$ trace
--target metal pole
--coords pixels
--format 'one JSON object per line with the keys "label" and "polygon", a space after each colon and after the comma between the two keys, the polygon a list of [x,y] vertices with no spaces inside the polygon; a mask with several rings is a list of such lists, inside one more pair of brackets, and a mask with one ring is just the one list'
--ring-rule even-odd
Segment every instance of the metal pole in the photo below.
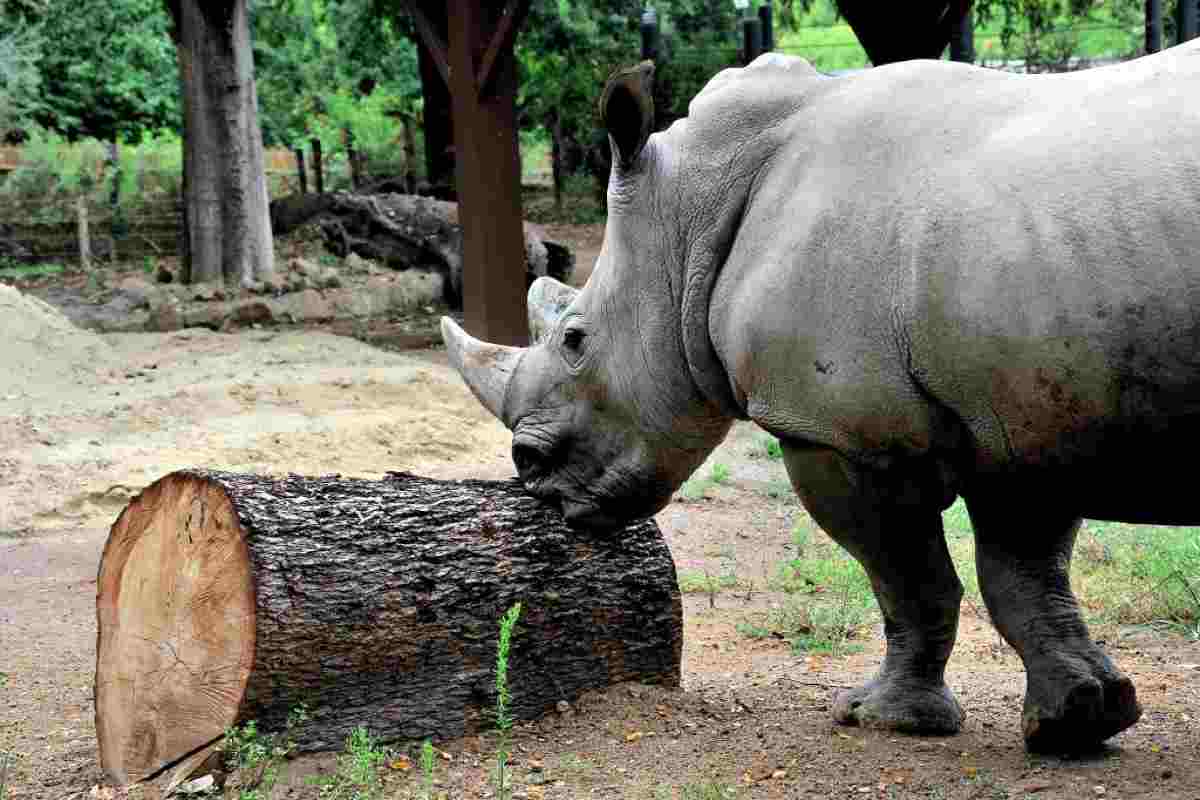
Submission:
{"label": "metal pole", "polygon": [[641,20],[642,59],[656,61],[658,56],[658,32],[657,17],[655,9],[647,6],[642,13]]}
{"label": "metal pole", "polygon": [[756,17],[748,17],[743,20],[743,29],[744,63],[749,64],[762,53],[762,30],[761,21]]}
{"label": "metal pole", "polygon": [[951,33],[950,44],[950,59],[957,62],[974,63],[973,32],[973,13],[968,9],[964,15],[954,23]]}
{"label": "metal pole", "polygon": [[763,52],[772,52],[775,48],[775,42],[773,30],[773,12],[771,0],[764,0],[758,9],[758,15],[762,28],[762,48]]}

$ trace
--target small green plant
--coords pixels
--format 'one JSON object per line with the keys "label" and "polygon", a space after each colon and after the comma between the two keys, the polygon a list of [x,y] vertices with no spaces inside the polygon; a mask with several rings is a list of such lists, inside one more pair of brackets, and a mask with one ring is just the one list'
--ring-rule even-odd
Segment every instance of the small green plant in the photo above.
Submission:
{"label": "small green plant", "polygon": [[294,729],[308,718],[306,705],[300,704],[289,713],[284,731],[280,734],[271,735],[259,733],[256,720],[250,720],[240,727],[235,726],[227,730],[221,748],[225,756],[226,764],[234,774],[237,800],[266,800],[276,782],[280,765],[285,757],[296,748],[292,735]]}
{"label": "small green plant", "polygon": [[375,800],[382,795],[382,781],[379,768],[389,759],[389,753],[381,748],[365,726],[357,726],[347,738],[343,753],[338,756],[336,771],[331,775],[317,779],[315,783],[320,787],[319,800]]}
{"label": "small green plant", "polygon": [[731,800],[739,795],[736,787],[723,782],[711,781],[706,781],[701,783],[686,783],[680,787],[680,800]]}
{"label": "small green plant", "polygon": [[728,483],[731,476],[731,470],[727,465],[720,462],[714,462],[707,477],[701,478],[692,477],[685,482],[680,491],[681,497],[686,501],[696,501],[705,498],[710,488]]}
{"label": "small green plant", "polygon": [[749,449],[747,454],[752,458],[765,458],[771,460],[781,460],[783,456],[782,448],[779,440],[774,436],[767,434],[762,434],[756,437],[754,444]]}
{"label": "small green plant", "polygon": [[511,696],[508,684],[508,662],[512,636],[521,612],[521,603],[517,602],[501,617],[495,672],[496,705],[495,712],[495,722],[499,733],[496,752],[496,764],[494,776],[497,800],[508,800],[512,797],[511,776],[507,768],[510,754],[510,733],[514,721],[510,713]]}
{"label": "small green plant", "polygon": [[8,774],[11,758],[11,754],[6,751],[0,751],[0,800],[7,800],[8,796]]}
{"label": "small green plant", "polygon": [[422,745],[421,756],[421,764],[423,779],[423,792],[424,800],[433,800],[433,778],[435,759],[434,749],[430,740],[426,739]]}

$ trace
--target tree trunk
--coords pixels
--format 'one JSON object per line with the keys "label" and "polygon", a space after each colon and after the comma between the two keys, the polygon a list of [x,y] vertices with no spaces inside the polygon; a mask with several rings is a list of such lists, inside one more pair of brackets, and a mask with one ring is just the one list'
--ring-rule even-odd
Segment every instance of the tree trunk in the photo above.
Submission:
{"label": "tree trunk", "polygon": [[355,145],[355,140],[352,132],[348,129],[343,129],[343,141],[347,156],[348,167],[350,176],[351,186],[354,191],[358,190],[362,181],[360,169],[359,155]]}
{"label": "tree trunk", "polygon": [[180,777],[204,758],[230,725],[255,718],[263,729],[278,729],[292,708],[306,703],[310,718],[294,732],[301,750],[336,749],[355,726],[366,725],[384,741],[455,737],[490,727],[498,617],[516,601],[524,605],[508,664],[513,713],[519,719],[533,719],[587,690],[629,680],[679,685],[683,617],[674,565],[656,524],[644,521],[614,534],[595,536],[567,529],[557,512],[526,494],[517,482],[438,481],[400,473],[378,481],[292,476],[282,478],[186,471],[167,475],[137,496],[116,520],[102,557],[97,588],[98,647],[95,691],[96,725],[102,767],[122,785],[171,769]]}
{"label": "tree trunk", "polygon": [[166,0],[173,18],[183,100],[186,203],[190,282],[226,282],[245,286],[273,275],[274,252],[268,213],[269,203],[250,40],[246,0],[202,3],[197,0]]}
{"label": "tree trunk", "polygon": [[416,140],[415,136],[416,114],[409,114],[403,117],[403,149],[405,165],[404,170],[405,194],[415,194],[417,183],[416,156]]}
{"label": "tree trunk", "polygon": [[[438,71],[433,57],[423,41],[417,36],[420,76],[422,81],[426,179],[434,195],[442,199],[451,199],[455,198],[455,157],[450,93],[445,81]],[[444,14],[431,15],[431,21],[439,27],[438,33],[445,40],[447,34]]]}
{"label": "tree trunk", "polygon": [[950,40],[952,27],[969,11],[971,0],[921,0],[909,3],[879,3],[874,0],[836,0],[836,7],[855,34],[873,65],[878,66],[903,60],[940,58]]}

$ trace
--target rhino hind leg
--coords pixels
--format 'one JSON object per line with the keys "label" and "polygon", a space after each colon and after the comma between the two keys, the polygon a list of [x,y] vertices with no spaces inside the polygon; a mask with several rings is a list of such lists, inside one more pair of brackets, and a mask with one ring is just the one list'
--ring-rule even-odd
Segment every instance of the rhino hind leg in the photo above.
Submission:
{"label": "rhino hind leg", "polygon": [[[1034,752],[1061,753],[1094,750],[1110,737],[1134,724],[1142,712],[1132,683],[1090,637],[1069,584],[1069,561],[1081,520],[1073,512],[1052,512],[1054,506],[1029,492],[1014,492],[1010,489],[1002,497],[966,497],[976,537],[977,569],[981,591],[995,626],[1023,659],[1028,680],[1022,721],[1027,748]],[[1010,498],[1021,497],[1025,514],[1017,517]]]}
{"label": "rhino hind leg", "polygon": [[912,473],[882,473],[861,470],[834,450],[796,445],[783,441],[784,457],[792,483],[811,516],[828,534],[858,560],[868,574],[884,617],[887,648],[884,663],[872,681],[840,695],[834,703],[835,720],[847,724],[926,734],[953,734],[959,730],[965,715],[944,681],[944,670],[955,641],[962,590],[947,549],[940,515],[942,494]]}

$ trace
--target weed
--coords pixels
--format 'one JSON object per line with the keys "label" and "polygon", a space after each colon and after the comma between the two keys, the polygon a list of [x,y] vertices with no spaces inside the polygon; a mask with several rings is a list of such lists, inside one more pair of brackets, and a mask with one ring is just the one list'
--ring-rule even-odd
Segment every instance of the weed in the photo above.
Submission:
{"label": "weed", "polygon": [[507,769],[509,754],[509,736],[514,721],[511,716],[510,707],[511,697],[507,679],[509,655],[512,635],[521,612],[521,602],[512,606],[500,620],[500,631],[495,672],[496,703],[495,720],[499,734],[496,753],[495,786],[497,800],[508,800],[511,796],[511,778]]}
{"label": "weed", "polygon": [[723,782],[708,781],[701,783],[688,783],[679,787],[680,791],[679,796],[681,800],[730,800],[738,796],[737,788]]}
{"label": "weed", "polygon": [[0,751],[0,800],[5,800],[8,796],[7,782],[9,769],[11,758],[11,754],[6,751]]}
{"label": "weed", "polygon": [[294,729],[308,718],[306,705],[301,704],[290,712],[282,735],[259,734],[256,721],[252,720],[239,727],[235,726],[227,730],[221,748],[225,756],[227,765],[236,777],[237,800],[266,800],[278,777],[279,767],[285,757],[295,749],[295,743],[291,736]]}
{"label": "weed", "polygon": [[718,462],[714,462],[707,477],[701,478],[692,477],[686,481],[680,490],[681,499],[685,501],[698,501],[707,497],[707,493],[711,488],[728,483],[731,476],[731,471],[728,465]]}
{"label": "weed", "polygon": [[771,460],[781,460],[783,456],[781,444],[777,438],[768,434],[761,434],[756,438],[754,443],[747,452],[747,455],[752,458],[765,458]]}
{"label": "weed", "polygon": [[388,759],[389,753],[380,747],[363,725],[355,728],[347,738],[344,752],[338,756],[336,771],[331,775],[313,781],[320,787],[319,800],[374,800],[382,795],[382,781],[379,770]]}
{"label": "weed", "polygon": [[771,628],[750,622],[743,621],[737,623],[735,627],[738,632],[747,638],[756,639],[762,639],[770,637],[772,634]]}
{"label": "weed", "polygon": [[707,571],[686,570],[679,573],[678,578],[681,593],[698,593],[705,592],[710,594],[728,588],[736,588],[739,582],[736,574],[726,573],[714,575]]}
{"label": "weed", "polygon": [[795,496],[793,488],[790,482],[786,480],[772,480],[767,486],[763,493],[769,498],[776,500],[792,500]]}
{"label": "weed", "polygon": [[27,279],[59,274],[65,271],[65,267],[60,264],[49,263],[27,264],[10,259],[0,259],[0,279]]}
{"label": "weed", "polygon": [[433,800],[433,777],[435,758],[434,753],[434,749],[430,740],[426,739],[422,745],[421,756],[421,765],[423,777],[423,788],[424,800]]}
{"label": "weed", "polygon": [[9,679],[9,674],[4,672],[0,672],[0,688],[3,688],[7,686]]}

